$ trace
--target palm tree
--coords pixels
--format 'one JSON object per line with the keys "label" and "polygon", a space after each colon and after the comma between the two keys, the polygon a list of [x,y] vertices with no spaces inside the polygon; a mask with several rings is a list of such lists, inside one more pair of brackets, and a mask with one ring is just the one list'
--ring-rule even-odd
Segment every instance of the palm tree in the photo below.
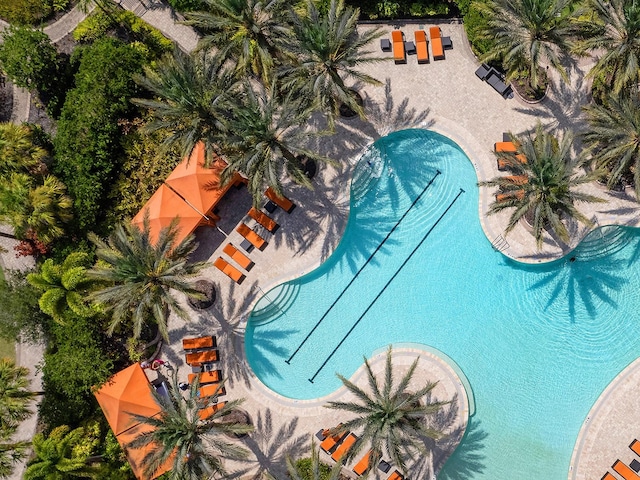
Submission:
{"label": "palm tree", "polygon": [[7,432],[5,433],[0,433],[0,478],[7,478],[11,476],[14,470],[15,464],[24,458],[30,443],[25,441],[14,442],[10,441],[11,432]]}
{"label": "palm tree", "polygon": [[[161,413],[152,417],[141,415],[132,415],[136,420],[150,427],[149,431],[138,436],[126,447],[137,448],[153,447],[142,461],[146,478],[154,478],[154,474],[169,461],[171,466],[166,478],[180,480],[198,480],[216,475],[224,477],[226,473],[223,463],[223,458],[239,460],[245,459],[248,454],[244,448],[224,440],[223,435],[242,435],[252,431],[253,426],[239,423],[225,422],[224,418],[240,406],[243,400],[230,401],[204,420],[200,418],[200,409],[206,406],[207,400],[202,400],[198,395],[200,386],[197,380],[193,382],[185,399],[178,383],[178,373],[177,368],[172,375],[172,387],[167,398],[153,391],[154,399],[161,408]],[[215,393],[209,400],[218,401]]]}
{"label": "palm tree", "polygon": [[9,123],[0,123],[0,158],[2,158],[2,162],[0,162],[0,176],[4,177],[12,173],[40,173],[46,169],[45,164],[43,162],[47,156],[47,152],[42,148],[33,144],[32,131],[28,126]]}
{"label": "palm tree", "polygon": [[33,412],[27,407],[35,394],[27,389],[29,382],[28,376],[29,371],[26,367],[17,366],[13,360],[6,358],[0,358],[0,432],[11,432],[17,427],[19,423],[31,416]]}
{"label": "palm tree", "polygon": [[490,0],[486,3],[482,2],[476,3],[478,10],[482,12],[488,20],[488,27],[482,34],[483,39],[492,40],[492,48],[480,60],[485,61],[500,60],[507,72],[507,78],[511,79],[520,76],[525,76],[533,88],[538,89],[541,85],[539,73],[544,63],[556,69],[565,81],[569,78],[563,62],[569,57],[565,54],[569,51],[569,40],[573,35],[575,30],[569,6],[573,0]]}
{"label": "palm tree", "polygon": [[620,182],[623,177],[633,173],[635,194],[640,200],[640,101],[636,95],[610,95],[604,105],[593,104],[585,108],[589,128],[582,134],[587,152],[597,168],[608,172],[608,187],[611,188]]}
{"label": "palm tree", "polygon": [[99,478],[99,471],[97,467],[87,465],[87,456],[79,454],[75,447],[82,443],[86,431],[82,427],[72,430],[69,426],[63,425],[52,430],[47,438],[41,433],[35,435],[33,439],[33,446],[35,457],[28,464],[23,476],[23,480],[47,480],[51,479],[62,480],[72,480],[78,478]]}
{"label": "palm tree", "polygon": [[327,13],[322,13],[313,0],[307,0],[306,12],[301,13],[292,12],[294,36],[289,48],[297,56],[297,61],[291,66],[283,66],[282,73],[286,80],[284,84],[285,89],[293,88],[316,101],[318,107],[328,114],[331,127],[341,105],[345,105],[363,117],[363,110],[352,90],[345,84],[347,80],[359,81],[373,85],[381,85],[381,82],[359,70],[360,66],[386,59],[371,57],[371,51],[364,50],[370,43],[384,34],[380,29],[369,29],[362,33],[358,32],[357,25],[359,10],[344,6],[343,0],[331,0]]}
{"label": "palm tree", "polygon": [[38,273],[31,273],[27,275],[27,279],[30,284],[44,291],[39,300],[39,305],[42,311],[58,321],[62,321],[63,314],[67,308],[82,317],[90,317],[97,313],[96,309],[91,307],[87,301],[87,295],[90,287],[94,282],[87,277],[86,272],[91,266],[91,258],[88,254],[81,252],[75,252],[67,256],[62,264],[55,264],[52,258],[45,260]]}
{"label": "palm tree", "polygon": [[16,237],[22,239],[34,237],[45,244],[49,244],[64,235],[64,229],[62,224],[72,219],[73,200],[66,194],[66,186],[55,177],[50,175],[44,177],[43,184],[38,186],[34,185],[35,181],[32,177],[24,173],[13,173],[6,178],[0,178],[0,219],[7,222],[13,227]]}
{"label": "palm tree", "polygon": [[381,386],[365,357],[365,365],[370,393],[365,391],[342,376],[338,376],[345,386],[357,399],[352,402],[329,402],[326,407],[356,414],[356,418],[342,423],[337,431],[347,431],[362,430],[360,437],[345,457],[345,463],[356,456],[365,445],[370,445],[371,451],[370,469],[376,466],[386,451],[402,473],[406,473],[406,458],[413,458],[416,452],[426,452],[425,439],[436,439],[442,436],[442,432],[428,426],[426,422],[427,417],[440,411],[442,407],[451,402],[431,402],[428,395],[438,383],[428,383],[415,392],[408,389],[418,363],[417,358],[396,385],[394,381],[392,358],[392,350],[390,346],[387,352],[383,383]]}
{"label": "palm tree", "polygon": [[[507,209],[514,209],[504,234],[513,230],[521,218],[525,217],[532,225],[538,249],[542,247],[544,230],[548,227],[565,243],[570,242],[570,236],[564,222],[572,218],[588,226],[592,225],[591,221],[576,209],[575,204],[579,202],[593,203],[605,201],[597,197],[579,191],[577,187],[600,177],[600,171],[587,174],[576,174],[575,170],[578,163],[571,155],[573,136],[567,132],[560,143],[552,134],[543,131],[542,125],[538,124],[534,133],[516,140],[519,149],[516,154],[498,154],[507,161],[513,175],[496,177],[492,180],[480,183],[480,186],[500,187],[504,195],[491,204],[488,214],[494,214]],[[516,155],[524,155],[526,162],[520,161]],[[517,177],[526,177],[525,182],[520,181]]]}
{"label": "palm tree", "polygon": [[[296,461],[290,456],[286,456],[286,461],[287,471],[291,480],[339,480],[341,478],[341,469],[344,463],[340,460],[330,467],[321,462],[319,456],[319,450],[316,448],[314,440],[312,438],[311,449],[311,458],[303,458]],[[276,477],[267,471],[264,475],[265,480],[276,480]]]}
{"label": "palm tree", "polygon": [[216,55],[223,61],[231,61],[235,63],[238,77],[254,75],[262,81],[269,86],[273,78],[274,67],[278,59],[282,60],[287,56],[283,47],[286,38],[290,35],[290,28],[285,19],[286,9],[289,3],[285,0],[205,0],[206,11],[186,12],[186,24],[195,26],[205,32],[198,45],[198,50],[210,51],[214,47]]}
{"label": "palm tree", "polygon": [[132,99],[135,104],[149,108],[153,120],[143,127],[148,132],[163,131],[170,132],[162,143],[162,149],[167,152],[176,146],[181,157],[188,157],[197,143],[204,142],[207,162],[213,162],[216,147],[224,133],[224,126],[222,122],[229,110],[227,99],[234,95],[236,79],[217,57],[202,53],[191,56],[177,49],[170,55],[166,55],[157,65],[155,69],[145,66],[145,75],[134,77],[138,83],[155,95],[158,99]]}
{"label": "palm tree", "polygon": [[640,4],[623,0],[589,0],[588,5],[595,14],[595,18],[589,18],[583,23],[586,31],[583,39],[577,46],[576,51],[581,52],[595,52],[602,54],[590,72],[589,76],[603,79],[612,89],[615,94],[619,93],[626,88],[636,86],[640,81]]}
{"label": "palm tree", "polygon": [[246,82],[242,97],[233,112],[227,128],[233,134],[228,137],[222,147],[222,152],[228,164],[223,173],[223,182],[227,181],[233,172],[240,171],[248,178],[248,188],[257,204],[267,186],[272,187],[277,193],[281,193],[281,181],[285,175],[299,184],[310,187],[310,182],[304,173],[302,160],[305,158],[320,162],[332,162],[327,158],[319,155],[304,147],[310,136],[315,135],[307,127],[306,123],[311,113],[310,107],[291,93],[280,99],[276,99],[276,87],[272,86],[268,92],[262,89],[256,91]]}
{"label": "palm tree", "polygon": [[196,248],[193,237],[189,237],[178,244],[175,242],[178,231],[176,219],[168,228],[162,229],[155,244],[151,244],[149,220],[146,215],[142,231],[130,224],[117,226],[106,242],[91,233],[88,238],[97,246],[96,255],[99,261],[87,274],[91,278],[106,282],[109,286],[96,291],[91,295],[92,299],[105,306],[112,316],[112,320],[108,330],[109,335],[123,322],[132,322],[134,337],[139,339],[143,325],[151,319],[157,326],[160,334],[168,341],[167,321],[171,311],[186,321],[188,315],[175,297],[174,291],[198,298],[202,295],[193,285],[193,279],[205,263],[188,263],[188,257]]}

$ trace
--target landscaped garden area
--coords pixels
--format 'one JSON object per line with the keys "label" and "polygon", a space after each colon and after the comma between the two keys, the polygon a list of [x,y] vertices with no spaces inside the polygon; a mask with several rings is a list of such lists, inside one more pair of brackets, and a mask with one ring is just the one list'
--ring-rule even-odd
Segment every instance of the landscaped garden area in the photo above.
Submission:
{"label": "landscaped garden area", "polygon": [[[342,2],[335,0],[261,3],[250,0],[168,0],[200,36],[197,50],[188,53],[131,11],[104,0],[57,45],[38,27],[87,2],[12,0],[0,4],[0,17],[11,24],[1,33],[0,70],[6,82],[29,91],[32,115],[21,123],[0,122],[0,222],[11,227],[16,247],[10,254],[35,259],[33,271],[5,271],[0,281],[0,358],[12,357],[15,340],[46,344],[42,365],[42,393],[30,393],[25,370],[9,361],[0,364],[0,411],[15,399],[17,406],[0,427],[0,477],[9,476],[17,459],[28,459],[24,478],[71,478],[72,473],[98,478],[134,478],[134,472],[144,472],[143,478],[198,478],[225,477],[252,454],[241,441],[266,425],[247,413],[241,398],[218,403],[224,383],[209,397],[201,399],[199,379],[181,388],[186,372],[167,372],[168,398],[151,393],[162,415],[135,419],[153,433],[125,443],[114,434],[93,393],[117,372],[163,355],[175,357],[175,322],[188,326],[200,301],[204,308],[242,296],[246,309],[273,279],[256,267],[255,290],[212,286],[207,300],[198,281],[209,280],[208,262],[195,261],[198,246],[192,236],[179,242],[179,219],[161,230],[146,221],[137,226],[130,222],[180,162],[202,147],[204,168],[223,159],[222,184],[241,174],[254,209],[261,209],[267,188],[280,197],[293,191],[312,196],[331,187],[348,193],[349,163],[376,134],[371,107],[385,80],[374,72],[395,67],[378,43],[394,28],[358,22],[415,18],[434,22],[460,14],[470,46],[454,44],[456,54],[462,50],[504,73],[525,106],[546,101],[577,73],[576,60],[595,56],[587,76],[590,102],[559,128],[549,116],[508,134],[503,143],[513,146],[495,152],[478,183],[482,192],[489,191],[488,221],[498,222],[507,241],[519,232],[533,251],[544,252],[551,244],[566,253],[597,223],[592,210],[606,204],[612,192],[624,192],[629,203],[640,196],[640,127],[638,18],[640,6],[624,1],[523,0]],[[339,382],[369,409],[339,400],[324,403],[354,418],[326,425],[318,443],[340,436],[333,449],[297,445],[295,458],[281,454],[278,467],[259,466],[262,473],[313,479],[323,449],[331,456],[353,431],[355,446],[317,478],[338,478],[341,466],[362,460],[363,474],[388,461],[401,476],[411,475],[411,456],[428,452],[451,432],[432,428],[429,420],[454,411],[455,398],[431,400],[432,380],[408,389],[412,374],[392,376],[391,350],[379,377],[367,370],[373,395],[343,377]],[[12,443],[19,423],[29,417],[34,395],[37,399],[38,431],[31,444]],[[163,446],[132,470],[120,445],[135,449],[153,444]],[[272,240],[270,248],[291,248],[298,258],[312,242],[281,231],[287,241]],[[327,177],[309,174],[341,170],[340,185],[322,185]],[[329,211],[331,206],[302,202],[297,209]],[[387,117],[397,112],[389,89]],[[447,451],[450,456],[460,438],[453,435]],[[407,111],[397,96],[398,120]],[[585,190],[599,183],[600,194]],[[425,72],[440,66],[433,59]],[[331,229],[322,227],[318,239]]]}

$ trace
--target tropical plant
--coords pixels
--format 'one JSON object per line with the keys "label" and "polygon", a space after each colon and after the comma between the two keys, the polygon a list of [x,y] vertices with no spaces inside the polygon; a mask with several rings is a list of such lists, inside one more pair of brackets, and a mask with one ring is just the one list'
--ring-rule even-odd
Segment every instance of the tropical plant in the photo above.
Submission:
{"label": "tropical plant", "polygon": [[40,309],[60,322],[65,309],[70,309],[79,316],[90,317],[97,311],[88,304],[87,299],[89,288],[93,282],[87,277],[86,272],[91,266],[91,257],[85,252],[74,252],[69,255],[62,264],[56,264],[53,259],[48,259],[41,265],[38,273],[31,273],[26,277],[30,284],[38,288],[44,292],[39,301]]}
{"label": "tropical plant", "polygon": [[62,480],[70,480],[78,478],[98,478],[98,468],[87,464],[88,455],[78,453],[77,447],[84,442],[85,429],[81,427],[72,430],[69,426],[63,425],[52,430],[48,437],[41,433],[35,435],[32,443],[35,456],[28,464],[23,476],[23,480],[47,480],[51,479]]}
{"label": "tropical plant", "polygon": [[597,169],[607,172],[607,184],[610,189],[620,183],[623,177],[633,175],[635,194],[640,200],[640,101],[636,93],[631,95],[610,95],[605,104],[601,105],[591,104],[584,109],[586,113],[589,126],[582,136],[584,140],[585,150]]}
{"label": "tropical plant", "polygon": [[[538,248],[542,247],[544,230],[548,228],[561,240],[567,244],[571,239],[565,222],[572,219],[591,227],[592,222],[574,206],[577,202],[592,203],[605,201],[579,190],[578,186],[598,179],[601,173],[596,171],[586,174],[575,173],[578,162],[571,154],[573,136],[567,132],[560,142],[551,134],[544,131],[539,123],[534,133],[513,140],[517,145],[517,153],[499,153],[498,156],[504,159],[513,175],[497,177],[489,181],[481,182],[480,186],[500,187],[502,194],[490,205],[489,214],[494,214],[507,209],[513,209],[504,234],[511,232],[523,217],[533,226],[533,233]],[[523,155],[526,161],[521,161]]]}
{"label": "tropical plant", "polygon": [[22,239],[34,237],[45,244],[49,244],[64,235],[63,223],[68,222],[73,216],[71,212],[73,203],[70,197],[66,195],[66,186],[55,177],[50,175],[44,177],[42,185],[36,186],[33,177],[22,173],[14,173],[7,179],[0,178],[0,218],[10,224],[14,229],[16,237]]}
{"label": "tropical plant", "polygon": [[340,473],[343,465],[342,460],[335,463],[332,468],[321,462],[319,456],[319,451],[316,447],[312,439],[311,450],[311,458],[303,458],[296,461],[288,455],[286,462],[288,474],[292,480],[339,480],[341,477]]}
{"label": "tropical plant", "polygon": [[330,162],[330,160],[305,148],[305,144],[314,133],[308,129],[306,123],[311,113],[310,107],[292,93],[276,100],[276,86],[267,91],[260,88],[254,90],[247,82],[237,105],[233,111],[227,127],[230,133],[222,146],[222,152],[229,165],[223,170],[222,181],[227,182],[235,170],[241,172],[248,178],[248,189],[252,193],[255,203],[259,202],[266,186],[281,194],[281,181],[285,175],[299,184],[310,187],[310,181],[304,173],[303,161],[304,157],[319,162]]}
{"label": "tropical plant", "polygon": [[238,76],[254,75],[268,85],[272,82],[275,64],[286,57],[285,42],[290,33],[290,28],[286,20],[288,2],[284,0],[203,0],[207,10],[186,13],[186,23],[195,26],[205,32],[198,45],[198,49],[208,52],[213,48],[222,61],[230,60],[235,63]]}
{"label": "tropical plant", "polygon": [[0,176],[5,177],[13,173],[30,173],[35,174],[43,172],[46,168],[43,162],[47,156],[47,152],[41,147],[34,144],[31,127],[24,125],[19,125],[11,123],[0,123],[0,158],[2,158],[0,165]]}
{"label": "tropical plant", "polygon": [[368,444],[371,449],[371,459],[369,463],[369,470],[377,465],[385,451],[403,474],[407,472],[406,461],[415,458],[415,453],[425,453],[427,448],[424,441],[428,439],[437,439],[443,436],[442,432],[428,425],[427,417],[437,413],[450,402],[430,401],[429,394],[437,384],[429,382],[414,392],[409,387],[418,364],[418,358],[414,361],[403,377],[396,384],[394,380],[392,360],[392,348],[388,347],[382,386],[376,377],[368,361],[365,356],[365,367],[368,381],[369,393],[341,375],[337,375],[349,392],[355,396],[355,400],[350,402],[330,401],[325,407],[355,414],[355,418],[342,423],[336,430],[341,431],[361,431],[359,438],[345,456],[345,463],[354,457]]}
{"label": "tropical plant", "polygon": [[243,400],[228,401],[204,420],[200,417],[201,408],[205,407],[208,401],[217,401],[217,392],[206,401],[199,397],[200,384],[197,380],[193,382],[185,397],[179,387],[178,378],[178,369],[173,372],[168,398],[153,391],[155,402],[161,407],[161,413],[150,417],[134,414],[133,417],[142,424],[151,427],[149,431],[140,435],[126,446],[132,448],[142,448],[153,446],[142,461],[146,478],[153,478],[160,468],[168,464],[170,468],[166,475],[168,479],[183,480],[198,480],[215,476],[225,477],[226,473],[223,463],[223,458],[241,460],[247,457],[247,451],[242,447],[224,440],[223,435],[240,435],[248,433],[253,430],[253,426],[241,423],[225,422],[224,417],[230,414],[242,404]]}
{"label": "tropical plant", "polygon": [[566,82],[568,75],[563,64],[568,60],[569,42],[575,32],[570,6],[572,0],[490,0],[486,2],[476,2],[475,6],[488,20],[488,26],[481,37],[492,41],[490,50],[481,57],[481,61],[500,60],[507,73],[507,78],[511,79],[520,76],[527,78],[531,86],[536,89],[541,86],[539,73],[545,65],[553,67]]}
{"label": "tropical plant", "polygon": [[157,65],[155,69],[145,68],[145,76],[135,76],[137,82],[155,95],[159,99],[132,99],[138,105],[149,108],[153,120],[144,127],[148,132],[163,131],[172,132],[163,141],[164,150],[177,149],[182,158],[189,156],[197,143],[201,141],[205,144],[206,162],[212,162],[219,142],[224,133],[224,126],[222,121],[227,115],[228,110],[227,99],[234,94],[236,80],[232,74],[216,57],[202,53],[191,56],[177,49],[171,55],[167,55]]}
{"label": "tropical plant", "polygon": [[28,376],[29,370],[25,367],[17,366],[13,360],[6,358],[0,358],[0,432],[10,432],[17,427],[19,423],[28,418],[32,413],[28,406],[30,402],[34,397],[34,393],[28,390],[29,382]]}
{"label": "tropical plant", "polygon": [[50,317],[41,311],[38,304],[40,292],[28,283],[23,272],[13,271],[3,271],[5,278],[0,280],[0,338],[12,341],[18,340],[30,342],[41,342],[46,325],[50,322]]}
{"label": "tropical plant", "polygon": [[582,24],[584,28],[582,41],[577,44],[576,48],[577,52],[593,52],[601,55],[589,73],[591,77],[603,79],[609,89],[613,90],[616,94],[629,87],[635,87],[640,81],[640,4],[623,0],[589,0],[587,4],[596,18],[586,17]]}
{"label": "tropical plant", "polygon": [[105,282],[108,286],[94,292],[92,298],[104,306],[113,317],[108,330],[109,335],[123,322],[132,322],[134,338],[139,338],[143,326],[151,320],[156,324],[161,335],[168,340],[167,320],[171,311],[184,320],[188,320],[188,315],[175,297],[174,292],[180,292],[198,299],[202,295],[193,285],[193,279],[205,263],[188,263],[188,257],[196,248],[193,237],[188,237],[177,245],[178,221],[174,220],[168,227],[161,230],[155,243],[150,238],[149,215],[145,215],[143,231],[130,224],[118,225],[106,242],[93,233],[88,236],[97,248],[96,255],[99,261],[87,274],[91,278]]}
{"label": "tropical plant", "polygon": [[0,432],[0,478],[7,478],[11,476],[14,470],[15,464],[24,458],[30,443],[25,441],[11,441],[11,435],[13,432]]}
{"label": "tropical plant", "polygon": [[363,33],[358,32],[357,25],[359,10],[344,6],[343,0],[331,0],[328,11],[322,13],[314,1],[307,0],[305,13],[292,12],[292,17],[294,36],[288,47],[296,55],[297,61],[292,65],[282,67],[282,74],[285,79],[284,90],[293,89],[314,100],[319,108],[327,114],[331,127],[342,104],[363,117],[364,113],[356,95],[345,82],[348,80],[359,81],[373,85],[383,85],[380,81],[362,72],[359,67],[366,64],[381,61],[386,59],[373,57],[366,47],[384,33],[378,28],[368,29]]}

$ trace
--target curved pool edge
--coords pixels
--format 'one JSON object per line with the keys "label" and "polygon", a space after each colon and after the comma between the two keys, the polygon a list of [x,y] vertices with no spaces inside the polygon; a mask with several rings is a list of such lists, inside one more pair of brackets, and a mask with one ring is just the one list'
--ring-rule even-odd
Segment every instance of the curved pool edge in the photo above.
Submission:
{"label": "curved pool edge", "polygon": [[[393,344],[392,354],[394,369],[404,361],[412,361],[418,357],[419,361],[414,378],[420,375],[428,377],[424,380],[439,381],[434,392],[441,394],[445,392],[448,396],[440,398],[436,396],[440,400],[453,398],[454,393],[458,401],[458,408],[457,423],[450,426],[448,433],[457,433],[454,444],[456,448],[464,436],[471,415],[469,397],[464,381],[457,373],[458,366],[453,367],[443,358],[432,352],[438,350],[423,344],[401,344]],[[318,409],[324,410],[324,405],[328,402],[342,400],[350,394],[344,384],[329,394],[318,398],[305,400],[301,399],[293,399],[279,394],[271,389],[256,376],[248,362],[245,361],[251,387],[257,389],[261,395],[280,408],[288,410],[294,415],[302,417],[318,415]],[[375,350],[367,360],[375,374],[379,368],[384,368],[387,347]],[[353,383],[367,389],[366,368],[364,362],[348,379]],[[447,456],[439,459],[439,467],[443,466],[455,449],[454,447]],[[441,374],[434,379],[433,370]],[[430,374],[426,375],[428,365]],[[245,343],[241,341],[243,350]],[[327,409],[327,415],[331,412]]]}
{"label": "curved pool edge", "polygon": [[[622,370],[606,387],[597,399],[589,411],[578,434],[572,454],[568,474],[568,480],[587,480],[585,474],[594,473],[591,467],[585,467],[581,468],[582,463],[594,458],[590,451],[585,454],[585,447],[588,441],[599,432],[593,431],[590,429],[597,429],[599,426],[593,426],[602,422],[602,415],[606,415],[603,409],[612,405],[618,405],[618,402],[614,402],[616,394],[621,392],[622,388],[631,381],[630,377],[636,376],[633,382],[634,388],[640,380],[640,357],[639,357]],[[625,440],[625,452],[627,451],[626,446],[639,435],[630,433]],[[613,464],[620,454],[619,453],[606,458],[607,466]],[[607,471],[603,469],[597,476],[599,478]],[[633,431],[633,426],[628,428]],[[628,423],[636,424],[633,421]],[[612,429],[609,429],[613,435]]]}
{"label": "curved pool edge", "polygon": [[[581,226],[579,232],[574,232],[571,245],[562,246],[556,243],[553,247],[546,241],[545,245],[547,251],[536,251],[534,238],[520,224],[509,235],[504,237],[504,231],[508,216],[508,212],[502,214],[488,215],[489,208],[492,201],[492,189],[488,187],[478,187],[478,215],[481,227],[487,239],[491,244],[501,237],[505,238],[509,246],[499,252],[514,261],[526,264],[541,264],[553,262],[571,254],[590,233],[599,228],[610,225],[627,227],[640,228],[640,215],[627,214],[627,218],[621,214],[615,214],[616,208],[612,208],[612,202],[630,202],[640,214],[640,206],[631,199],[617,199],[613,193],[604,205],[608,205],[605,212],[582,212],[595,219],[594,225],[590,227]],[[484,150],[477,139],[464,128],[444,117],[435,116],[433,124],[429,129],[450,139],[458,145],[474,167],[478,181],[489,180],[501,173],[488,167],[496,162],[490,150]],[[593,194],[602,197],[604,192],[592,186],[594,190]],[[515,237],[521,235],[523,240]]]}

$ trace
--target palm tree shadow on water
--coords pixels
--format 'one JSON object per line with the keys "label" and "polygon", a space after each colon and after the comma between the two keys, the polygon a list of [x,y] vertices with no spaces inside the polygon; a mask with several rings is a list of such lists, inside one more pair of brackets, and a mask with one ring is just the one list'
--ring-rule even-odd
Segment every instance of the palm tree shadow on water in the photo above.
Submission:
{"label": "palm tree shadow on water", "polygon": [[484,448],[484,441],[489,434],[481,428],[480,422],[471,417],[469,420],[466,431],[459,445],[446,462],[443,468],[437,475],[438,480],[470,480],[474,478],[475,474],[480,474],[484,471],[486,463],[486,456],[481,452]]}
{"label": "palm tree shadow on water", "polygon": [[[618,304],[612,293],[619,290],[629,282],[620,266],[625,265],[630,266],[636,261],[640,252],[640,244],[637,240],[638,234],[625,227],[608,227],[610,232],[620,232],[619,236],[608,237],[602,227],[591,232],[571,254],[564,258],[543,267],[543,276],[527,289],[531,292],[546,296],[549,291],[544,308],[548,309],[558,302],[567,302],[569,319],[573,324],[582,306],[592,319],[596,317],[598,310],[596,300],[617,308]],[[635,239],[637,245],[631,250],[621,250]],[[516,268],[527,269],[526,267],[514,262],[508,262]]]}

